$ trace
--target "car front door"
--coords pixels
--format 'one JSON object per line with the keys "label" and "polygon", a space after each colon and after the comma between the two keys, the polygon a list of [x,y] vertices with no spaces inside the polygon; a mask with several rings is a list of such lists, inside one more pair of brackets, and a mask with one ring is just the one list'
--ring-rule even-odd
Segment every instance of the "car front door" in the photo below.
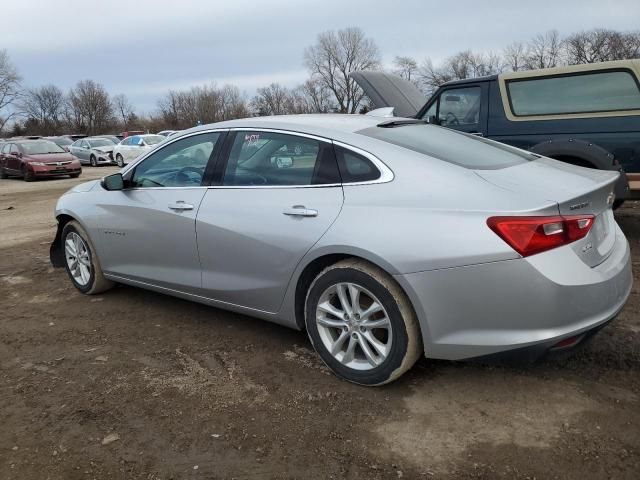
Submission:
{"label": "car front door", "polygon": [[142,152],[142,149],[140,143],[142,138],[138,136],[132,136],[125,150],[125,155],[124,156],[128,163],[137,158]]}
{"label": "car front door", "polygon": [[308,250],[319,240],[339,214],[343,201],[343,193],[332,143],[321,139],[298,135],[256,130],[250,131],[239,130],[230,133],[224,150],[230,152],[222,157],[214,186],[208,189],[199,211],[196,224],[198,247],[202,269],[203,295],[227,303],[267,312],[277,312],[282,304],[286,288],[296,266]]}
{"label": "car front door", "polygon": [[80,148],[77,149],[78,154],[78,158],[80,159],[82,163],[88,163],[90,155],[90,146],[87,140],[81,140],[80,143]]}
{"label": "car front door", "polygon": [[10,144],[8,148],[8,153],[6,157],[7,167],[15,172],[21,172],[22,164],[20,157],[20,152],[18,146],[15,144]]}
{"label": "car front door", "polygon": [[182,291],[195,291],[201,287],[201,271],[196,240],[195,218],[207,188],[204,181],[206,168],[217,152],[216,146],[223,133],[218,131],[194,134],[169,143],[146,158],[125,174],[125,189],[118,191],[105,191],[100,202],[100,259],[105,272],[126,279]]}

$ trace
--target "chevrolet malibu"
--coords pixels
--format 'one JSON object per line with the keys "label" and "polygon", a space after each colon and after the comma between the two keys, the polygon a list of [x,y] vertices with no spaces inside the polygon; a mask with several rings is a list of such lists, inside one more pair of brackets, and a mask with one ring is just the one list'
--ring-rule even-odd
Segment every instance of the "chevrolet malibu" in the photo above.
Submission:
{"label": "chevrolet malibu", "polygon": [[613,188],[619,173],[573,166],[480,138],[414,120],[341,115],[313,115],[252,118],[196,127],[167,140],[118,173],[75,187],[59,199],[55,212],[59,227],[50,251],[53,265],[65,268],[73,285],[84,294],[98,294],[121,282],[253,316],[307,332],[319,356],[338,376],[362,385],[381,385],[400,377],[421,356],[453,360],[521,355],[531,359],[548,351],[573,347],[615,317],[624,305],[632,284],[629,244],[612,216]]}

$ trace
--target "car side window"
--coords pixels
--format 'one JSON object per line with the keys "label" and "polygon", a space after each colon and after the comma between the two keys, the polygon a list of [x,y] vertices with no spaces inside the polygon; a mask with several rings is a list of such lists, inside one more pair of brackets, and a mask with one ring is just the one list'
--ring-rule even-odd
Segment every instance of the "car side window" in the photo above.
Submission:
{"label": "car side window", "polygon": [[140,138],[139,136],[132,136],[134,137],[130,137],[129,141],[129,145],[136,146],[138,146]]}
{"label": "car side window", "polygon": [[443,126],[453,127],[460,126],[470,127],[473,126],[479,126],[479,117],[481,102],[481,91],[480,87],[469,87],[465,88],[444,90],[439,96],[438,123]]}
{"label": "car side window", "polygon": [[223,176],[222,184],[227,186],[297,186],[339,183],[339,174],[334,154],[330,143],[295,135],[258,131],[241,131],[236,133]]}
{"label": "car side window", "polygon": [[85,140],[82,140],[81,145],[81,147],[86,149],[90,148],[90,147],[89,143]]}
{"label": "car side window", "polygon": [[131,186],[136,188],[163,187],[190,187],[202,185],[205,170],[220,136],[220,132],[210,132],[202,134],[190,136],[169,144],[153,153],[138,165],[136,167],[131,180]]}
{"label": "car side window", "polygon": [[357,153],[342,147],[336,146],[336,152],[342,183],[353,183],[377,180],[381,174],[377,167],[367,158]]}

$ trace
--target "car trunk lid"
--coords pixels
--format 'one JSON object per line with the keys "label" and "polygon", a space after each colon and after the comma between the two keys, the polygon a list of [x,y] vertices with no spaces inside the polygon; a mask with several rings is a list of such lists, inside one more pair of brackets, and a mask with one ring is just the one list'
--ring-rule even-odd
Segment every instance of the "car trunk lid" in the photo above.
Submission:
{"label": "car trunk lid", "polygon": [[507,168],[494,170],[475,170],[476,174],[485,180],[499,187],[532,197],[557,203],[559,213],[564,216],[585,215],[594,215],[594,223],[588,235],[570,245],[585,263],[592,267],[596,266],[605,260],[612,251],[615,241],[615,223],[612,210],[614,185],[619,175],[619,172],[605,171],[574,166],[547,158],[540,159]]}

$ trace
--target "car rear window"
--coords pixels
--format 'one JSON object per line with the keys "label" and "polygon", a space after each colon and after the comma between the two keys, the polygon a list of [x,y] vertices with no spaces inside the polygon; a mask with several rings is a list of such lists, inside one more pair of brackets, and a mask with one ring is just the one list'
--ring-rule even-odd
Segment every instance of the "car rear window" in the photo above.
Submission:
{"label": "car rear window", "polygon": [[437,126],[422,124],[408,124],[392,128],[372,127],[357,132],[357,133],[390,143],[410,150],[470,169],[488,170],[505,168],[537,159],[538,155],[530,153],[487,139]]}
{"label": "car rear window", "polygon": [[610,111],[619,111],[640,109],[640,89],[634,76],[628,70],[619,70],[546,77],[540,77],[524,80],[511,80],[506,83],[510,103],[514,115],[519,116],[551,115],[579,113],[592,113]]}

